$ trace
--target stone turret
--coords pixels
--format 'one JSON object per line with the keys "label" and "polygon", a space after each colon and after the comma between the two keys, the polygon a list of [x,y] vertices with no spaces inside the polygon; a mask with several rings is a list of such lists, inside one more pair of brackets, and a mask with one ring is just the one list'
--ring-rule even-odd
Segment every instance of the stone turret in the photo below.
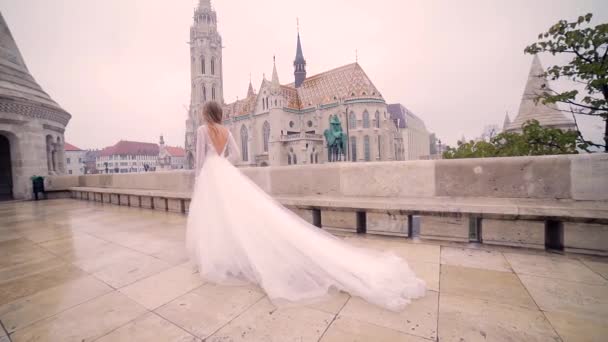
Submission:
{"label": "stone turret", "polygon": [[63,109],[43,90],[30,73],[4,18],[0,12],[0,198],[28,199],[32,197],[30,176],[45,176],[65,173],[64,152],[64,130],[72,116]]}
{"label": "stone turret", "polygon": [[558,128],[565,130],[574,130],[575,126],[574,121],[566,116],[559,109],[556,104],[544,104],[541,102],[535,103],[535,98],[545,92],[552,93],[548,81],[544,75],[544,71],[537,54],[533,59],[525,88],[520,105],[518,114],[510,124],[505,129],[505,131],[521,132],[523,124],[530,120],[537,120],[541,126],[547,127]]}

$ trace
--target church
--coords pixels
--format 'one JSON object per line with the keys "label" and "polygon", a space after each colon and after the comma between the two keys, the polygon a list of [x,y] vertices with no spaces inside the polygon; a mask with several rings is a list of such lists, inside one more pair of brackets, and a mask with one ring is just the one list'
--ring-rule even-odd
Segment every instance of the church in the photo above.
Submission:
{"label": "church", "polygon": [[293,83],[281,84],[274,64],[271,80],[264,78],[256,93],[250,81],[245,98],[226,104],[223,97],[222,40],[217,28],[217,15],[209,0],[201,0],[194,12],[194,21],[190,31],[191,73],[191,100],[185,138],[187,165],[193,169],[196,141],[196,130],[201,125],[200,116],[205,101],[214,100],[223,105],[224,123],[231,131],[241,150],[241,159],[237,166],[270,166],[327,163],[330,158],[324,134],[330,127],[330,120],[335,124],[337,118],[345,135],[345,152],[339,159],[355,162],[403,160],[403,139],[388,112],[387,104],[381,94],[358,63],[352,63],[312,76],[307,75],[306,64],[299,32],[297,36]]}

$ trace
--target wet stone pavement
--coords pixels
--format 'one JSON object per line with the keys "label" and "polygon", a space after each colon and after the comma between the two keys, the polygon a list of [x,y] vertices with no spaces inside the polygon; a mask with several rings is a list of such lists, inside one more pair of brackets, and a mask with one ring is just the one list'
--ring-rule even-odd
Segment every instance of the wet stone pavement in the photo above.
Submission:
{"label": "wet stone pavement", "polygon": [[276,308],[257,286],[225,287],[203,282],[188,263],[184,247],[186,215],[67,199],[34,202],[0,202],[0,342],[16,341],[282,341],[513,341],[605,341],[608,334],[608,259],[570,254],[562,255],[530,250],[458,244],[439,244],[396,238],[348,235],[341,237],[351,244],[393,251],[406,258],[416,273],[427,282],[429,290],[425,297],[415,301],[401,313],[389,312],[344,293],[336,293],[328,300],[314,304]]}

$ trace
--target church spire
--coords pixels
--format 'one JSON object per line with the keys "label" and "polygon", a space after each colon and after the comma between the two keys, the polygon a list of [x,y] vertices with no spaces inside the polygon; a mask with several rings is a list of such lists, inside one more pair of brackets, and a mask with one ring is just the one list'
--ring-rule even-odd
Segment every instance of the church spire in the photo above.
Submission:
{"label": "church spire", "polygon": [[250,76],[250,80],[248,88],[247,97],[255,95],[255,94],[252,84],[251,77],[251,73]]}
{"label": "church spire", "polygon": [[199,9],[211,9],[211,1],[209,0],[199,0]]}
{"label": "church spire", "polygon": [[300,87],[303,82],[306,78],[306,61],[304,58],[302,50],[299,32],[299,22],[298,22],[297,45],[296,56],[294,62],[294,68],[295,86],[296,88]]}
{"label": "church spire", "polygon": [[277,71],[276,66],[276,59],[274,55],[273,57],[273,65],[272,82],[273,86],[278,86],[280,85]]}
{"label": "church spire", "polygon": [[505,118],[503,124],[503,131],[506,131],[509,126],[511,122],[509,117],[508,112],[507,112],[505,116]]}

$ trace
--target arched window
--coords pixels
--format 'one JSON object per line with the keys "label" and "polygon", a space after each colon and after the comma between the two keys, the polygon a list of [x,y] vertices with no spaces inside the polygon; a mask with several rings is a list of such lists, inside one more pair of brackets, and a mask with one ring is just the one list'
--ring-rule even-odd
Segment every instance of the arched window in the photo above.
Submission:
{"label": "arched window", "polygon": [[291,153],[289,153],[288,156],[288,165],[291,165],[292,163]]}
{"label": "arched window", "polygon": [[363,128],[370,128],[369,114],[366,110],[363,114]]}
{"label": "arched window", "polygon": [[356,117],[355,113],[351,111],[349,115],[349,128],[354,129],[357,127]]}
{"label": "arched window", "polygon": [[315,153],[315,163],[318,164],[318,153]]}
{"label": "arched window", "polygon": [[205,57],[203,56],[201,56],[201,73],[204,74],[206,73],[205,61]]}
{"label": "arched window", "polygon": [[215,75],[215,59],[216,58],[212,57],[211,62],[211,74],[214,75]]}
{"label": "arched window", "polygon": [[270,130],[270,126],[268,122],[266,120],[263,125],[263,144],[264,152],[268,152],[269,148],[268,149],[269,142]]}
{"label": "arched window", "polygon": [[207,101],[206,86],[204,85],[202,86],[203,96],[203,102],[206,102]]}
{"label": "arched window", "polygon": [[277,106],[277,100],[275,98],[274,104],[276,108]]}
{"label": "arched window", "polygon": [[368,135],[364,136],[364,154],[366,162],[371,160],[370,153],[370,140]]}
{"label": "arched window", "polygon": [[297,165],[297,157],[295,153],[293,156],[293,164],[296,165]]}
{"label": "arched window", "polygon": [[376,128],[380,128],[380,115],[379,111],[376,111],[375,114],[375,122]]}
{"label": "arched window", "polygon": [[351,152],[350,150],[351,161],[356,162],[357,160],[357,144],[356,137],[353,136],[350,138],[351,142]]}
{"label": "arched window", "polygon": [[212,86],[212,100],[215,100],[216,99],[216,95],[215,86]]}
{"label": "arched window", "polygon": [[243,125],[240,132],[241,138],[241,142],[242,160],[244,161],[248,161],[248,133],[247,128]]}

